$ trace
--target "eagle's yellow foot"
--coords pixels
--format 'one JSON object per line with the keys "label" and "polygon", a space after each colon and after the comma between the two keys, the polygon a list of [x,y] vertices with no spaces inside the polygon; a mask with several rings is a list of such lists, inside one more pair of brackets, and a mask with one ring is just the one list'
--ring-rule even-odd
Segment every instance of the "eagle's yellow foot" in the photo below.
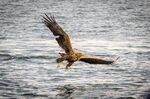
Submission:
{"label": "eagle's yellow foot", "polygon": [[58,63],[56,67],[59,68],[61,67],[61,63]]}
{"label": "eagle's yellow foot", "polygon": [[70,71],[71,69],[71,67],[70,66],[66,66],[66,71]]}

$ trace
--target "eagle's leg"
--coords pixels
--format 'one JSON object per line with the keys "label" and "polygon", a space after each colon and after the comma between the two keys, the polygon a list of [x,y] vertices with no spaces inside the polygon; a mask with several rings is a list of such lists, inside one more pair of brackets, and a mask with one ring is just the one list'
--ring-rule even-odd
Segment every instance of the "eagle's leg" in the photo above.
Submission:
{"label": "eagle's leg", "polygon": [[59,64],[57,64],[57,68],[59,68],[61,65],[61,61],[62,63],[65,59],[66,61],[67,55],[63,53],[59,53],[61,56],[61,58],[59,58],[55,61]]}
{"label": "eagle's leg", "polygon": [[62,58],[59,58],[55,61],[58,63],[60,63],[65,60],[65,59],[61,57]]}
{"label": "eagle's leg", "polygon": [[64,53],[59,53],[61,57],[62,58],[58,58],[57,61],[56,59],[57,63],[61,63],[63,61],[67,59],[67,55]]}
{"label": "eagle's leg", "polygon": [[62,58],[59,58],[55,61],[59,64],[57,64],[57,68],[59,68],[61,66],[61,62],[62,62],[66,59]]}
{"label": "eagle's leg", "polygon": [[66,69],[67,71],[70,70],[71,66],[74,62],[70,62],[66,65]]}

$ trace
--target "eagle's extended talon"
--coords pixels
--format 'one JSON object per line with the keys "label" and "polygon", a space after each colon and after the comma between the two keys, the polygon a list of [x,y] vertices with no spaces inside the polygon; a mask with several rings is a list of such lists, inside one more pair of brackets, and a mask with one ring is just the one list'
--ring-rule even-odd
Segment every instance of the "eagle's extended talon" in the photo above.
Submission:
{"label": "eagle's extended talon", "polygon": [[70,66],[66,66],[66,71],[70,71],[71,69],[71,67]]}
{"label": "eagle's extended talon", "polygon": [[58,63],[57,66],[57,68],[60,68],[61,67],[61,63]]}

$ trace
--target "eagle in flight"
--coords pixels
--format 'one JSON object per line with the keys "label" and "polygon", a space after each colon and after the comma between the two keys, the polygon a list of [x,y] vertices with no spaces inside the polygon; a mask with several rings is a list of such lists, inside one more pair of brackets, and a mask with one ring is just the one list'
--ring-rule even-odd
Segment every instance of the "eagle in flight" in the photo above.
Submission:
{"label": "eagle in flight", "polygon": [[[60,63],[66,60],[69,63],[66,66],[67,71],[69,68],[70,70],[71,65],[75,62],[77,61],[81,61],[91,64],[111,64],[115,61],[111,61],[103,59],[99,57],[87,55],[87,54],[80,52],[79,52],[72,48],[71,41],[67,33],[60,27],[56,21],[54,16],[52,16],[48,17],[45,13],[45,16],[43,16],[42,22],[50,29],[53,34],[53,35],[57,37],[56,40],[59,45],[65,52],[66,53],[59,53],[61,57],[57,59],[56,60],[57,63]],[[117,57],[116,61],[118,59]]]}

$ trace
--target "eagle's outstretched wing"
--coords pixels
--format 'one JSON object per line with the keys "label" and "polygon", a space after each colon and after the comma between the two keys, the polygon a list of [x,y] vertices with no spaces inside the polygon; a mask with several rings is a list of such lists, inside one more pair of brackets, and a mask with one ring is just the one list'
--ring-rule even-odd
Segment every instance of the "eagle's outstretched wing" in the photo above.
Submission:
{"label": "eagle's outstretched wing", "polygon": [[98,57],[84,56],[80,58],[80,62],[81,61],[92,64],[111,64],[116,61],[119,57],[114,61],[106,60]]}
{"label": "eagle's outstretched wing", "polygon": [[55,16],[48,17],[45,13],[45,16],[43,16],[43,23],[50,29],[54,36],[58,36],[58,38],[56,38],[56,40],[58,43],[60,47],[64,49],[66,53],[73,53],[73,48],[72,48],[70,39],[67,33],[59,26],[54,17]]}

